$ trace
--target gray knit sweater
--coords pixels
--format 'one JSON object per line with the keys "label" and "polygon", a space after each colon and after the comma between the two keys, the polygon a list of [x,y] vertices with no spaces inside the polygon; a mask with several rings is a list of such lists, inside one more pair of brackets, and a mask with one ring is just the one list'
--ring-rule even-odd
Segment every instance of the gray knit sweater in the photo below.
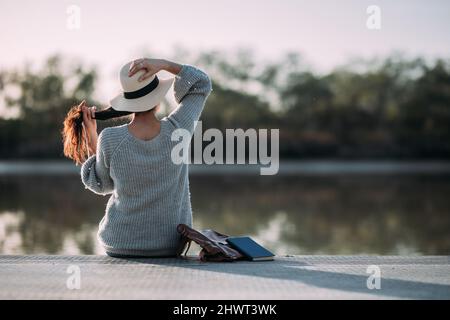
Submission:
{"label": "gray knit sweater", "polygon": [[106,128],[99,134],[96,154],[88,158],[81,166],[81,179],[86,188],[100,195],[111,194],[106,206],[105,214],[99,225],[98,238],[106,251],[115,254],[151,256],[174,255],[181,239],[175,227],[181,223],[192,225],[192,215],[187,164],[174,164],[171,159],[171,149],[179,141],[171,141],[171,132],[178,128],[187,129],[192,134],[194,130],[194,121],[198,120],[211,89],[211,81],[205,73],[192,66],[184,65],[175,79],[174,85],[175,99],[178,105],[170,115],[161,119],[161,132],[151,140],[145,141],[135,137],[128,131],[128,124]]}

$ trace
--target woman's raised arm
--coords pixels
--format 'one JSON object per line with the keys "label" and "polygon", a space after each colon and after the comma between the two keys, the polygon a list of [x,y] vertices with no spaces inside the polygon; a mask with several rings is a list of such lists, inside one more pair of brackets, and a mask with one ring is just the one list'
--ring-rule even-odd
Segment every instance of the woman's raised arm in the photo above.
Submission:
{"label": "woman's raised arm", "polygon": [[144,59],[133,60],[129,74],[131,76],[140,70],[147,71],[140,77],[141,81],[146,79],[156,73],[162,70],[168,71],[176,76],[174,86],[175,99],[178,105],[167,118],[177,127],[188,130],[192,134],[195,129],[195,122],[199,120],[202,111],[206,100],[212,89],[211,81],[209,77],[206,73],[195,67],[188,65],[183,65],[163,59]]}

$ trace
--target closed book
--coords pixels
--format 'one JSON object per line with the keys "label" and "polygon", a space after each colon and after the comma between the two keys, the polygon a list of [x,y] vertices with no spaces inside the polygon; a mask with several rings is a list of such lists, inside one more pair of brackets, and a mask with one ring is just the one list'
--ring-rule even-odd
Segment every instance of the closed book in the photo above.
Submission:
{"label": "closed book", "polygon": [[249,237],[230,237],[226,240],[231,246],[240,252],[244,255],[249,259],[255,261],[262,261],[273,260],[274,254],[269,251],[257,243]]}

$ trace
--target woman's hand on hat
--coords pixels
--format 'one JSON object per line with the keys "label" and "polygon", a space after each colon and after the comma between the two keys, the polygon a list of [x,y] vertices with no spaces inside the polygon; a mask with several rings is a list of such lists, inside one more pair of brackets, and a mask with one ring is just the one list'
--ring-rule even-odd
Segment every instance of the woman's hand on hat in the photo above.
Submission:
{"label": "woman's hand on hat", "polygon": [[140,76],[138,80],[139,81],[143,81],[147,79],[158,72],[164,69],[165,65],[165,60],[161,59],[153,59],[144,58],[140,59],[134,60],[130,66],[129,75],[130,78],[132,76],[143,69],[145,71],[145,73]]}

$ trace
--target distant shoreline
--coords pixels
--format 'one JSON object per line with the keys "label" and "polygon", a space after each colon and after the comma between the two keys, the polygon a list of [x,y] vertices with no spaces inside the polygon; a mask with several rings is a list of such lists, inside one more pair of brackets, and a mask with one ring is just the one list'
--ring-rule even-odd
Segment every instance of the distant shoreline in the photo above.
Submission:
{"label": "distant shoreline", "polygon": [[[311,175],[370,174],[450,174],[450,161],[409,161],[379,160],[375,161],[357,160],[280,160],[280,169],[278,175],[287,176],[294,175]],[[63,160],[30,161],[24,160],[4,160],[0,162],[0,176],[13,175],[47,175],[51,174],[64,175],[79,174],[80,166],[76,166],[71,162]],[[195,175],[259,175],[260,165],[219,165],[191,164],[189,168],[190,174]]]}

